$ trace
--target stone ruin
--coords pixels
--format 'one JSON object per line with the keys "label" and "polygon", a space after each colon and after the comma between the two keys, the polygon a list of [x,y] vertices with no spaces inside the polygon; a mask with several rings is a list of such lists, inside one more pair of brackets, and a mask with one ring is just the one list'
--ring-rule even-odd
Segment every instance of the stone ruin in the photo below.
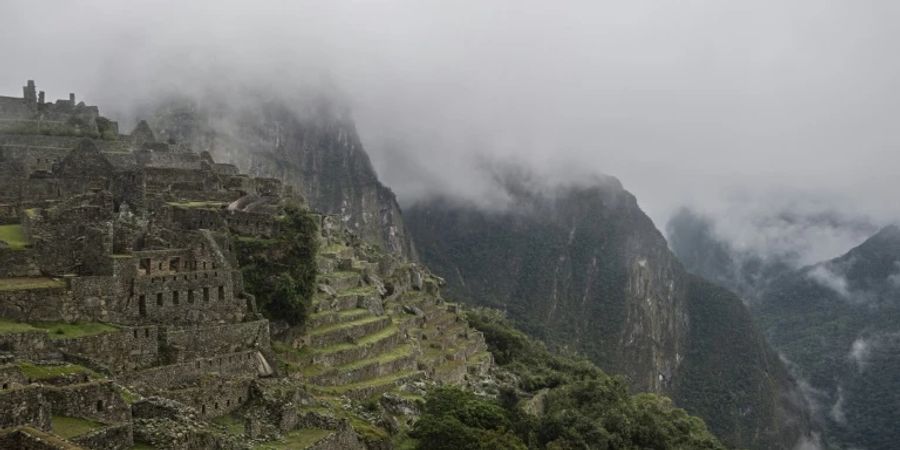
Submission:
{"label": "stone ruin", "polygon": [[[253,294],[245,290],[236,252],[237,239],[277,239],[282,206],[304,201],[278,179],[244,176],[234,165],[214,162],[208,153],[196,153],[174,142],[160,142],[143,120],[130,135],[119,134],[117,123],[100,116],[98,108],[69,99],[47,104],[29,80],[22,98],[0,96],[0,448],[62,449],[67,448],[128,449],[140,441],[141,448],[248,448],[271,441],[276,449],[280,438],[309,438],[307,448],[365,448],[367,438],[349,424],[353,421],[338,405],[383,395],[395,400],[420,396],[426,383],[471,383],[483,377],[493,362],[480,334],[468,327],[456,307],[440,299],[439,280],[419,266],[382,253],[347,232],[336,218],[321,215],[318,288],[312,314],[304,326],[279,330],[279,339],[273,343],[270,323],[258,312]],[[363,417],[385,428],[400,426],[397,417]]]}

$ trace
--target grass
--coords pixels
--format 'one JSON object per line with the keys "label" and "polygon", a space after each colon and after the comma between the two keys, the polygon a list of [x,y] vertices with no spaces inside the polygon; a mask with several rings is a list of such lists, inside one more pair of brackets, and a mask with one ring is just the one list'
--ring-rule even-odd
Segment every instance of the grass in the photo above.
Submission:
{"label": "grass", "polygon": [[297,450],[307,448],[329,435],[331,431],[320,429],[300,429],[287,434],[279,441],[263,443],[253,447],[257,450],[288,450],[286,449]]}
{"label": "grass", "polygon": [[53,432],[63,438],[68,439],[73,437],[80,436],[92,431],[104,427],[102,423],[86,419],[66,416],[54,416],[51,417],[51,423]]}
{"label": "grass", "polygon": [[117,331],[118,327],[102,323],[93,322],[72,324],[60,322],[39,322],[31,324],[0,319],[0,334],[18,333],[32,331],[46,331],[51,339],[62,339],[75,338],[95,335],[110,332]]}
{"label": "grass", "polygon": [[350,384],[335,386],[324,388],[325,392],[331,392],[337,394],[341,394],[353,390],[395,383],[397,381],[412,375],[418,372],[417,370],[408,370],[406,371],[398,372],[378,378],[374,378],[359,382]]}
{"label": "grass", "polygon": [[372,286],[366,285],[368,286],[362,286],[343,291],[338,295],[342,297],[352,295],[360,296],[367,295],[375,293],[375,288]]}
{"label": "grass", "polygon": [[186,201],[184,202],[167,202],[168,205],[172,206],[188,208],[198,208],[217,209],[222,208],[226,206],[226,202],[204,201]]}
{"label": "grass", "polygon": [[322,354],[328,354],[351,349],[372,344],[387,338],[399,331],[398,327],[395,325],[391,325],[375,333],[367,335],[358,340],[354,343],[342,343],[318,349],[317,353]]}
{"label": "grass", "polygon": [[37,365],[23,362],[18,365],[24,375],[31,380],[40,380],[53,378],[70,374],[82,373],[94,374],[91,370],[79,365],[73,364],[51,365]]}
{"label": "grass", "polygon": [[384,364],[408,356],[412,353],[413,347],[411,344],[403,344],[387,352],[382,353],[372,358],[358,360],[342,366],[337,367],[337,371],[348,371],[353,370],[373,364]]}
{"label": "grass", "polygon": [[19,333],[21,332],[36,331],[37,329],[30,325],[25,323],[16,322],[3,319],[0,319],[0,334]]}
{"label": "grass", "polygon": [[341,279],[346,278],[350,278],[359,276],[359,272],[353,271],[335,271],[330,273],[325,276],[327,278]]}
{"label": "grass", "polygon": [[373,316],[366,317],[348,322],[341,322],[312,330],[309,334],[311,336],[319,336],[334,331],[342,329],[355,327],[378,321],[384,318],[381,316]]}
{"label": "grass", "polygon": [[244,424],[236,417],[232,415],[226,415],[218,417],[212,419],[212,422],[225,428],[227,433],[234,435],[242,435],[245,430]]}
{"label": "grass", "polygon": [[278,239],[264,238],[255,237],[251,236],[238,236],[237,239],[238,241],[245,242],[258,243],[264,245],[269,245],[269,246],[277,244],[282,243],[282,240]]}
{"label": "grass", "polygon": [[18,277],[16,278],[4,278],[0,279],[0,291],[11,291],[37,289],[64,288],[65,286],[65,282],[61,280],[44,277]]}
{"label": "grass", "polygon": [[17,224],[12,225],[0,225],[0,241],[4,241],[8,244],[9,248],[17,250],[24,249],[28,244],[28,243],[21,225]]}
{"label": "grass", "polygon": [[334,243],[336,244],[331,244],[319,250],[319,254],[336,254],[349,247],[342,244]]}
{"label": "grass", "polygon": [[33,324],[34,327],[47,330],[51,339],[63,339],[76,338],[96,335],[111,332],[118,331],[118,327],[102,323],[95,322],[77,323],[72,324],[55,322],[53,323],[37,323]]}

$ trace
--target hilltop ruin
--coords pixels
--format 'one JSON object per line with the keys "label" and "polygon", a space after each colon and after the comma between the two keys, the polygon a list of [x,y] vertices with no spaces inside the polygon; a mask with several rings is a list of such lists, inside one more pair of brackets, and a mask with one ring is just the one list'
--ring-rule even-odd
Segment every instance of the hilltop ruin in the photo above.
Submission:
{"label": "hilltop ruin", "polygon": [[317,285],[309,316],[301,326],[268,321],[245,285],[239,254],[242,244],[278,251],[286,206],[305,204],[301,196],[277,179],[252,177],[177,142],[159,140],[144,121],[126,136],[95,107],[70,99],[48,103],[30,80],[19,97],[0,97],[0,426],[0,447],[45,449],[212,448],[366,448],[404,417],[368,417],[354,406],[367,399],[391,403],[396,411],[412,411],[426,383],[478,383],[493,363],[480,333],[468,327],[456,306],[440,299],[440,280],[421,267],[361,242],[334,217],[312,213],[318,225]]}

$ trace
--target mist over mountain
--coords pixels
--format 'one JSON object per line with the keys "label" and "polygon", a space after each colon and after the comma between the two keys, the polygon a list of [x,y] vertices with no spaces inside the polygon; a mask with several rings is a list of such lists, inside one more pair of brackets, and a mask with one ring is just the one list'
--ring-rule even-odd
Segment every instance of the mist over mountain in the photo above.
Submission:
{"label": "mist over mountain", "polygon": [[577,351],[611,372],[626,375],[633,389],[668,393],[678,405],[703,418],[714,432],[731,445],[743,448],[788,448],[814,438],[803,397],[779,359],[766,342],[739,298],[729,291],[687,273],[668,248],[664,238],[638,206],[636,200],[615,178],[606,177],[575,185],[543,185],[526,172],[514,169],[498,172],[497,187],[511,198],[506,209],[498,210],[451,198],[438,198],[417,203],[404,214],[423,261],[447,280],[447,297],[472,304],[502,309],[523,329],[557,347]]}
{"label": "mist over mountain", "polygon": [[[740,292],[772,344],[787,361],[793,374],[800,379],[805,395],[812,406],[817,421],[823,423],[831,442],[842,448],[891,449],[897,443],[895,406],[898,402],[896,376],[900,355],[898,318],[900,314],[900,228],[891,225],[879,230],[859,245],[839,257],[798,267],[795,260],[738,250],[734,244],[717,235],[711,221],[684,209],[669,222],[668,228],[673,250],[691,271]],[[846,221],[809,220],[821,228],[848,226]],[[799,237],[802,243],[816,236],[814,227],[808,237]]]}

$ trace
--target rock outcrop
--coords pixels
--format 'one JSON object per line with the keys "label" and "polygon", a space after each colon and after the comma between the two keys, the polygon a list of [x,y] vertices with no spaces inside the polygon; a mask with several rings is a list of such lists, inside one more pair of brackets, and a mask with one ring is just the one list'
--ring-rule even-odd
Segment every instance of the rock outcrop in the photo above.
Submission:
{"label": "rock outcrop", "polygon": [[614,179],[606,177],[587,187],[564,187],[542,191],[520,187],[508,190],[513,202],[504,210],[490,211],[445,199],[418,204],[407,211],[406,219],[424,262],[447,280],[449,298],[504,310],[526,330],[550,343],[583,353],[607,371],[626,375],[635,389],[666,393],[690,412],[704,418],[716,435],[734,446],[759,449],[789,448],[810,432],[803,402],[780,360],[756,329],[743,303],[733,294],[687,273],[668,249],[666,241],[637,204],[636,199]]}
{"label": "rock outcrop", "polygon": [[[189,143],[195,149],[206,150],[219,159],[232,162],[251,175],[273,177],[298,187],[313,210],[339,216],[346,227],[387,252],[415,260],[416,253],[406,231],[394,193],[380,182],[349,115],[330,100],[316,99],[309,103],[314,106],[301,108],[284,99],[263,97],[255,93],[245,93],[240,101],[231,102],[214,100],[202,103],[183,98],[172,99],[157,106],[152,116],[152,124],[162,138]],[[235,98],[231,95],[212,98]]]}

